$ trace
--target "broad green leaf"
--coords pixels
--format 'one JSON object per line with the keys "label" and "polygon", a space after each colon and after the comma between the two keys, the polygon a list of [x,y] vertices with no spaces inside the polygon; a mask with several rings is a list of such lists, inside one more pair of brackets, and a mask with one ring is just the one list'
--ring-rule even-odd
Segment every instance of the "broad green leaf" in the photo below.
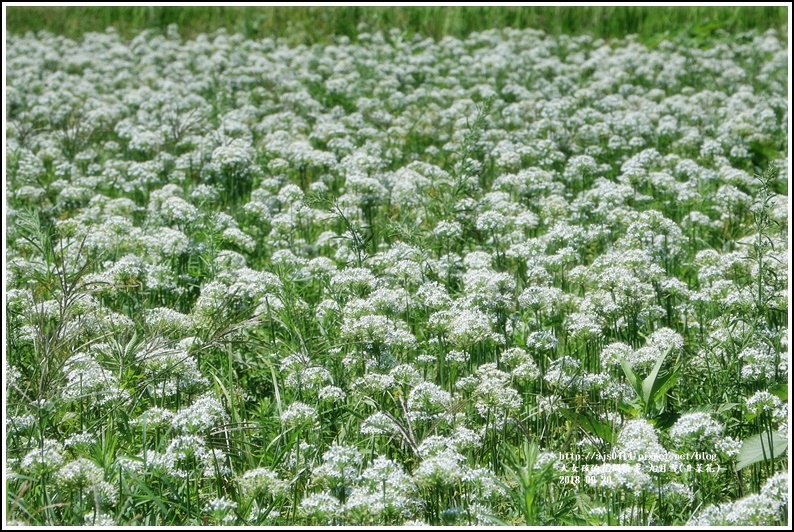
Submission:
{"label": "broad green leaf", "polygon": [[566,418],[577,423],[582,429],[608,443],[614,444],[614,435],[611,426],[602,422],[591,415],[584,413],[578,413],[569,409],[562,409],[561,412]]}
{"label": "broad green leaf", "polygon": [[659,386],[653,393],[653,400],[655,404],[659,405],[664,403],[666,393],[677,381],[680,375],[680,374],[676,369],[673,373],[666,375],[658,381]]}
{"label": "broad green leaf", "polygon": [[644,380],[642,384],[642,389],[643,393],[642,395],[643,399],[646,404],[650,403],[654,395],[654,387],[656,387],[657,378],[663,364],[664,360],[669,352],[669,349],[667,352],[661,353],[656,362],[652,371]]}
{"label": "broad green leaf", "polygon": [[631,367],[629,363],[621,356],[620,361],[623,370],[629,382],[632,386],[638,393],[639,396],[641,391],[638,384],[638,380]]}
{"label": "broad green leaf", "polygon": [[608,424],[601,421],[590,415],[580,415],[582,426],[597,436],[602,440],[610,444],[611,445],[615,443],[615,439],[612,427]]}
{"label": "broad green leaf", "polygon": [[487,514],[485,514],[484,517],[498,526],[505,526],[509,527],[513,526],[512,524],[503,519],[493,515]]}
{"label": "broad green leaf", "polygon": [[678,375],[675,373],[667,373],[657,378],[652,384],[650,391],[649,403],[653,402],[657,402],[664,396],[664,392],[672,386],[676,382]]}
{"label": "broad green leaf", "polygon": [[779,432],[773,432],[771,439],[771,446],[768,433],[757,434],[749,437],[744,440],[742,447],[737,458],[737,471],[755,463],[763,461],[770,458],[776,458],[781,455],[786,451],[788,444],[788,440]]}
{"label": "broad green leaf", "polygon": [[640,415],[642,411],[642,407],[638,404],[639,398],[635,398],[632,402],[628,402],[622,401],[618,404],[618,408],[622,411],[628,414],[633,417]]}
{"label": "broad green leaf", "polygon": [[680,414],[675,412],[669,412],[669,411],[661,414],[654,418],[654,425],[657,429],[662,430],[670,428],[678,419],[680,416]]}
{"label": "broad green leaf", "polygon": [[779,383],[781,384],[776,384],[770,387],[769,392],[774,395],[778,397],[780,400],[785,402],[788,401],[788,385],[785,383]]}

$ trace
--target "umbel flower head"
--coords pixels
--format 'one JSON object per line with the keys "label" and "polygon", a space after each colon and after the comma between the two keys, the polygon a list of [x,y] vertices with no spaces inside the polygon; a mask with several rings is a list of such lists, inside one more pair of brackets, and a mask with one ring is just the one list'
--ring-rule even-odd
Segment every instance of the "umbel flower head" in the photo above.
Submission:
{"label": "umbel flower head", "polygon": [[707,447],[715,442],[722,434],[723,428],[721,424],[711,418],[711,414],[698,412],[698,413],[683,414],[676,422],[670,430],[670,436],[678,443],[683,445],[690,444],[696,447]]}
{"label": "umbel flower head", "polygon": [[23,470],[28,471],[34,474],[40,474],[53,471],[59,467],[64,461],[63,453],[64,449],[62,444],[54,440],[44,439],[41,445],[27,453],[23,458],[20,465]]}
{"label": "umbel flower head", "polygon": [[245,472],[238,480],[238,484],[243,494],[247,497],[251,498],[266,494],[270,494],[274,496],[281,494],[287,487],[287,483],[279,479],[278,475],[273,470],[266,468],[257,468]]}
{"label": "umbel flower head", "polygon": [[663,465],[665,471],[674,471],[680,469],[680,463],[675,454],[667,451],[659,442],[657,433],[652,424],[642,418],[626,422],[618,437],[615,452],[625,457],[625,462],[638,464],[647,473],[661,470]]}
{"label": "umbel flower head", "polygon": [[284,425],[288,427],[299,427],[307,423],[310,423],[316,419],[317,409],[299,401],[295,401],[285,410],[281,416],[281,420]]}
{"label": "umbel flower head", "polygon": [[694,516],[687,522],[687,526],[771,526],[783,524],[786,518],[785,514],[788,506],[788,472],[780,472],[769,478],[763,486],[759,494],[751,494],[739,500],[706,507]]}

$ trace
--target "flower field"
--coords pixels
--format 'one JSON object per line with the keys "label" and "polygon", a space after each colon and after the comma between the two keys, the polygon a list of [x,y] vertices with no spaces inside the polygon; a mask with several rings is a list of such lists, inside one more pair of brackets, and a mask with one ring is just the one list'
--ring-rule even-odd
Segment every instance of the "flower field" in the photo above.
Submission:
{"label": "flower field", "polygon": [[48,33],[7,35],[5,353],[6,524],[40,525],[784,525],[788,523],[788,42],[774,30],[742,33],[729,43],[693,48],[665,40],[650,48],[631,37],[615,40],[506,29],[436,39],[377,31],[308,46],[217,31],[186,40],[173,26],[125,39],[112,29],[74,40]]}

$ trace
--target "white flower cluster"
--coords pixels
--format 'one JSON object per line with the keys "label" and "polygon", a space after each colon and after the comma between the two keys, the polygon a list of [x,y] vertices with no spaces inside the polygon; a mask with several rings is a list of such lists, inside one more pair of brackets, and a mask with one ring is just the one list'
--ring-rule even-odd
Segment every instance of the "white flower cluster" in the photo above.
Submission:
{"label": "white flower cluster", "polygon": [[238,478],[238,484],[246,497],[252,498],[266,493],[276,497],[287,489],[287,483],[279,478],[277,474],[272,470],[267,468],[256,468],[246,472]]}
{"label": "white flower cluster", "polygon": [[197,399],[190,405],[176,412],[171,421],[172,426],[178,430],[189,433],[193,433],[204,432],[228,421],[229,417],[222,403],[211,394],[206,394]]}
{"label": "white flower cluster", "polygon": [[653,475],[654,471],[679,471],[682,465],[675,454],[667,451],[660,443],[654,427],[648,422],[640,419],[627,422],[622,429],[618,437],[615,452],[624,453],[629,462],[638,463],[645,472]]}
{"label": "white flower cluster", "polygon": [[687,526],[750,526],[780,524],[785,523],[788,501],[789,482],[787,472],[780,472],[769,478],[763,486],[759,494],[752,494],[736,501],[710,506],[702,510],[687,522]]}
{"label": "white flower cluster", "polygon": [[288,427],[300,427],[307,423],[312,422],[316,417],[317,413],[317,409],[302,402],[296,401],[289,405],[289,407],[285,410],[281,416],[281,420],[284,425]]}

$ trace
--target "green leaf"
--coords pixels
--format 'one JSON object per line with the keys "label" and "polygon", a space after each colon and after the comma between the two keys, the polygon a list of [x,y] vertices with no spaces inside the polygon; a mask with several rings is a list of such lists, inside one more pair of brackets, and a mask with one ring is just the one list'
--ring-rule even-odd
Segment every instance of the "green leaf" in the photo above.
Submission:
{"label": "green leaf", "polygon": [[618,408],[622,411],[628,414],[633,417],[640,415],[642,411],[642,406],[638,404],[639,398],[635,398],[632,402],[628,402],[622,401],[618,404]]}
{"label": "green leaf", "polygon": [[774,395],[778,397],[782,401],[788,401],[788,384],[784,383],[780,383],[774,385],[769,388],[769,392]]}
{"label": "green leaf", "polygon": [[641,397],[641,389],[638,384],[638,380],[631,367],[629,363],[622,357],[620,357],[620,362],[623,370],[629,382],[632,386],[638,393]]}
{"label": "green leaf", "polygon": [[[659,373],[664,362],[671,349],[668,349],[666,352],[660,353],[652,371],[644,380],[642,384],[643,398],[644,402],[648,404],[655,400],[660,391],[676,372],[670,372],[659,378]],[[664,391],[672,385],[671,382]]]}
{"label": "green leaf", "polygon": [[742,447],[737,458],[737,465],[736,470],[738,471],[750,465],[772,458],[777,458],[787,450],[788,442],[787,438],[780,432],[773,432],[771,438],[771,445],[768,433],[757,434],[749,437],[744,440]]}
{"label": "green leaf", "polygon": [[507,527],[513,526],[512,524],[499,517],[493,515],[487,514],[485,514],[484,517],[493,523],[498,526],[509,526]]}
{"label": "green leaf", "polygon": [[593,435],[610,444],[614,444],[614,434],[610,425],[602,422],[592,415],[585,413],[578,413],[570,409],[562,409],[561,412],[566,418],[577,423],[580,427],[590,434]]}
{"label": "green leaf", "polygon": [[676,371],[664,376],[657,381],[656,385],[652,391],[653,402],[662,410],[664,406],[665,394],[677,381],[680,374]]}
{"label": "green leaf", "polygon": [[680,414],[675,412],[671,412],[667,411],[655,417],[654,420],[655,421],[654,425],[657,429],[662,430],[670,428],[678,419],[680,416]]}

